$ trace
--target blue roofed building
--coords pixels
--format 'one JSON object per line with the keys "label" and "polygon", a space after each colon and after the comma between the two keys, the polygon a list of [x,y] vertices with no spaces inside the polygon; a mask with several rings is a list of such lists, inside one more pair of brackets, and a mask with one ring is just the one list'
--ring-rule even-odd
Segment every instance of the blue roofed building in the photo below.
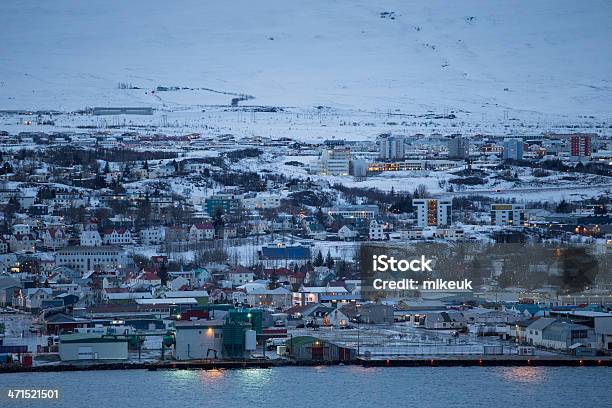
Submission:
{"label": "blue roofed building", "polygon": [[287,246],[282,244],[278,244],[273,246],[263,246],[259,254],[260,260],[263,261],[265,268],[270,268],[287,267],[295,265],[300,266],[311,260],[311,252],[310,247],[299,245]]}
{"label": "blue roofed building", "polygon": [[550,313],[550,308],[537,304],[514,304],[511,306],[507,306],[505,309],[510,312],[521,314],[527,318],[540,317],[548,316]]}

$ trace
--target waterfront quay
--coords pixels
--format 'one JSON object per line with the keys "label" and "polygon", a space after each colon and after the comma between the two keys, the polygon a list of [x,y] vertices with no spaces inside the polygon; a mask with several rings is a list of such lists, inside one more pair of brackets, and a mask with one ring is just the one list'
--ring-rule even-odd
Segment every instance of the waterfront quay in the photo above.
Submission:
{"label": "waterfront quay", "polygon": [[240,361],[203,360],[152,362],[133,362],[77,363],[34,366],[10,365],[0,367],[0,373],[33,372],[90,371],[97,370],[177,370],[192,369],[199,370],[269,368],[287,366],[297,367],[329,365],[358,365],[366,367],[425,367],[486,366],[490,367],[505,366],[587,367],[612,367],[612,357],[590,357],[580,358],[572,356],[518,356],[504,355],[502,356],[439,356],[435,358],[398,358],[378,359],[359,358],[348,361],[300,361],[285,359],[268,360],[264,359],[252,359]]}

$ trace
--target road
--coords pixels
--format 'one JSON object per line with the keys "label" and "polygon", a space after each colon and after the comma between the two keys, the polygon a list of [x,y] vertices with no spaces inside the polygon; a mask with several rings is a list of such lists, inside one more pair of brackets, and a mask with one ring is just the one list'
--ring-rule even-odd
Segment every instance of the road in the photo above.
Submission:
{"label": "road", "polygon": [[612,184],[594,184],[596,185],[566,186],[544,187],[516,188],[508,189],[496,189],[474,190],[457,191],[432,194],[433,197],[458,196],[485,194],[501,195],[511,193],[531,193],[553,191],[582,191],[586,189],[597,189],[608,190],[612,189]]}

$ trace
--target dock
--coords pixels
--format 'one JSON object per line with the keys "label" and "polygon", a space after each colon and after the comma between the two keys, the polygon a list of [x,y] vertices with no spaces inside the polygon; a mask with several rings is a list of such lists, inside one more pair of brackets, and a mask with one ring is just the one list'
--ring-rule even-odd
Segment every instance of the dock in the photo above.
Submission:
{"label": "dock", "polygon": [[451,356],[440,358],[411,358],[371,359],[359,358],[348,361],[328,361],[280,359],[272,360],[257,359],[243,360],[199,360],[177,361],[139,362],[120,362],[88,363],[70,362],[37,366],[5,365],[0,367],[0,373],[39,372],[83,371],[102,370],[197,370],[236,369],[269,368],[288,366],[300,367],[311,366],[357,365],[365,367],[462,367],[479,366],[483,367],[510,366],[605,367],[612,367],[612,358],[608,356],[579,358],[571,356]]}

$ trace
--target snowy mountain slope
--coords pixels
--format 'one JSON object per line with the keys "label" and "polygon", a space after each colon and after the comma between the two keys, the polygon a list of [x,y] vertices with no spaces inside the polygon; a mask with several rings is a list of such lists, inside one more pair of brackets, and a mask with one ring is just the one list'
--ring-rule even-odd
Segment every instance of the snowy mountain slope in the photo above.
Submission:
{"label": "snowy mountain slope", "polygon": [[[157,85],[209,89],[255,96],[251,103],[266,105],[301,106],[323,105],[354,109],[400,110],[411,112],[465,110],[473,112],[510,111],[519,118],[522,112],[545,115],[590,115],[609,120],[612,101],[612,2],[606,1],[426,1],[313,0],[304,2],[238,0],[230,2],[179,1],[61,1],[47,2],[4,0],[0,8],[0,109],[79,109],[86,106],[147,105],[177,109],[193,105],[228,104],[233,96],[202,90],[150,93]],[[129,83],[142,89],[116,89],[119,82]]]}

